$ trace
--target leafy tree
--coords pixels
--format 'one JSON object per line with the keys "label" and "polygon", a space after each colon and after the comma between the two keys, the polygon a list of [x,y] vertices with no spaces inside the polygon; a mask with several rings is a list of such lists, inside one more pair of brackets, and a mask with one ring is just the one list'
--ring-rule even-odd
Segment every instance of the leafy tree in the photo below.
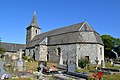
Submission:
{"label": "leafy tree", "polygon": [[120,54],[120,39],[119,38],[115,38],[109,35],[102,35],[101,37],[103,41],[104,45],[105,57],[114,58],[115,58],[115,54],[110,51],[113,50],[117,52],[119,56]]}
{"label": "leafy tree", "polygon": [[112,37],[109,35],[102,35],[101,37],[104,44],[105,57],[110,57],[109,54],[112,49],[114,44],[113,43],[113,37]]}

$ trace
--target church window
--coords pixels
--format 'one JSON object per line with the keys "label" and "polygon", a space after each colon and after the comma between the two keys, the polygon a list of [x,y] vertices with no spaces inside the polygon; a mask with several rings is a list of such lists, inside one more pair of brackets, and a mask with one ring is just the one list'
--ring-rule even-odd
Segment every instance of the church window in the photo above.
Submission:
{"label": "church window", "polygon": [[33,49],[33,57],[35,60],[35,51]]}
{"label": "church window", "polygon": [[47,57],[47,62],[49,62],[49,61],[50,56],[48,52]]}
{"label": "church window", "polygon": [[89,56],[85,56],[85,59],[89,61]]}
{"label": "church window", "polygon": [[87,26],[84,26],[85,30],[86,32],[87,30]]}
{"label": "church window", "polygon": [[61,50],[62,49],[58,48],[58,54],[60,57]]}
{"label": "church window", "polygon": [[37,35],[37,31],[36,29],[36,33]]}
{"label": "church window", "polygon": [[100,55],[102,55],[102,48],[100,48]]}

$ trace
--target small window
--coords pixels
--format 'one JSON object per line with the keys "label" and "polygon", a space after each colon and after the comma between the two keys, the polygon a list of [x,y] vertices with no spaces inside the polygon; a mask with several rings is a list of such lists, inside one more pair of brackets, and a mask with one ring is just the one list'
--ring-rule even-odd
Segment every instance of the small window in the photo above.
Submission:
{"label": "small window", "polygon": [[102,55],[102,48],[100,48],[100,55]]}
{"label": "small window", "polygon": [[89,56],[85,56],[85,59],[89,61]]}
{"label": "small window", "polygon": [[49,62],[50,56],[49,52],[47,55],[47,62]]}
{"label": "small window", "polygon": [[58,54],[60,57],[61,50],[62,49],[58,48]]}
{"label": "small window", "polygon": [[37,35],[37,31],[36,29],[36,33]]}
{"label": "small window", "polygon": [[87,26],[84,26],[85,30],[86,32],[87,30]]}

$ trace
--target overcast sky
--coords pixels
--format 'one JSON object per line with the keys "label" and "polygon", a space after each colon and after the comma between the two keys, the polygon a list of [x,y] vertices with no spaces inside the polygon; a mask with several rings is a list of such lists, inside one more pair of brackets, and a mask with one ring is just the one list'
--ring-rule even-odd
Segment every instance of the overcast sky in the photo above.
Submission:
{"label": "overcast sky", "polygon": [[26,40],[26,27],[28,27],[32,19],[34,11],[36,10],[37,18],[39,25],[42,30],[42,32],[44,32],[58,28],[66,26],[73,24],[79,23],[85,21],[93,27],[98,33],[102,35],[104,34],[108,34],[114,37],[119,38],[120,38],[120,0],[0,0],[0,37],[1,37],[3,42],[17,43],[21,43],[24,44]]}

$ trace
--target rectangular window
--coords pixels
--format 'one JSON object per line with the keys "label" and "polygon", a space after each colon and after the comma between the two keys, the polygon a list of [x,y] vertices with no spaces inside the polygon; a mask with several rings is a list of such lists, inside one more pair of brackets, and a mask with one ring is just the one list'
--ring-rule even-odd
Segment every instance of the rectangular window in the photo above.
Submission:
{"label": "rectangular window", "polygon": [[102,48],[100,48],[100,55],[102,55]]}

